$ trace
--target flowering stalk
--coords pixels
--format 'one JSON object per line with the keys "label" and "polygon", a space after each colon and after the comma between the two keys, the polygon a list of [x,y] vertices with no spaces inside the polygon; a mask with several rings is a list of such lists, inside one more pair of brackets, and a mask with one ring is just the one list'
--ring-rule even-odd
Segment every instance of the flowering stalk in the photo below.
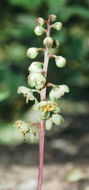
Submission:
{"label": "flowering stalk", "polygon": [[[45,120],[41,120],[40,123],[40,132],[39,147],[39,168],[38,181],[37,190],[41,190],[43,178],[43,174],[44,158],[44,144],[45,128]],[[44,64],[43,69],[45,73],[46,79],[47,77],[47,72],[49,59],[48,50],[49,49],[47,46],[44,52]],[[41,102],[42,101],[46,99],[46,91],[47,87],[45,87],[45,88],[41,90],[40,95]],[[50,35],[50,15],[47,23],[47,29],[46,34],[48,38]]]}
{"label": "flowering stalk", "polygon": [[[50,36],[50,30],[52,29],[61,30],[62,24],[61,22],[56,22],[54,21],[57,19],[56,15],[48,15],[48,20],[44,20],[44,19],[40,17],[36,19],[36,26],[34,30],[35,34],[39,36],[43,34],[44,33],[46,33],[46,37],[43,41],[43,46],[44,44],[45,48],[41,48],[33,47],[28,49],[26,55],[27,53],[27,57],[31,59],[35,59],[40,51],[44,51],[44,63],[38,61],[32,62],[28,69],[29,73],[28,78],[28,85],[31,87],[29,88],[22,86],[18,88],[18,93],[23,95],[26,99],[26,103],[28,103],[29,99],[31,101],[35,101],[35,103],[32,108],[33,110],[37,110],[38,113],[39,111],[39,120],[35,123],[27,123],[23,121],[19,120],[15,122],[15,124],[19,131],[23,134],[23,135],[25,139],[26,134],[29,133],[31,141],[33,142],[37,136],[39,139],[39,168],[38,181],[37,190],[41,190],[42,186],[43,179],[43,175],[44,155],[44,144],[45,130],[49,130],[52,129],[53,124],[57,125],[61,125],[63,121],[63,117],[60,114],[60,109],[57,103],[56,102],[57,99],[61,98],[64,94],[69,92],[69,88],[66,84],[60,85],[56,85],[51,83],[47,83],[47,72],[48,68],[49,58],[51,58],[55,59],[56,66],[60,68],[64,67],[66,65],[66,61],[64,57],[51,54],[50,53],[49,49],[52,48],[58,48],[59,44],[58,40],[53,40]],[[51,87],[52,88],[49,93],[49,97],[47,101],[46,93],[47,87]],[[38,101],[34,95],[34,92],[40,94],[40,101]],[[46,29],[42,26],[46,23],[47,27]],[[55,22],[55,23],[51,24],[51,22]]]}

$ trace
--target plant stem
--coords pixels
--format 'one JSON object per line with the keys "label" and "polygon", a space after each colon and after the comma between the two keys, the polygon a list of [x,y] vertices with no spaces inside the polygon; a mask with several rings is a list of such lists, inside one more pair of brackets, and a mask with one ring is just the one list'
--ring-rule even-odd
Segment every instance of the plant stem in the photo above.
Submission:
{"label": "plant stem", "polygon": [[44,142],[45,130],[44,129],[45,125],[45,121],[43,120],[41,120],[40,127],[40,140],[39,147],[40,151],[39,149],[39,154],[40,158],[38,159],[40,159],[39,168],[38,181],[38,183],[37,190],[41,190],[43,179],[43,172],[44,158]]}
{"label": "plant stem", "polygon": [[[39,137],[40,135],[39,146],[39,168],[38,181],[37,190],[41,190],[42,189],[43,175],[44,159],[44,145],[45,129],[45,120],[41,120],[40,125],[40,133]],[[48,50],[50,49],[46,48],[44,52],[44,64],[43,69],[45,73],[45,77],[47,78],[47,72],[49,59]],[[40,95],[41,102],[42,101],[46,99],[46,95],[47,85],[45,88],[41,90]],[[50,15],[47,22],[47,29],[46,36],[50,36],[50,26],[49,28],[50,24]]]}

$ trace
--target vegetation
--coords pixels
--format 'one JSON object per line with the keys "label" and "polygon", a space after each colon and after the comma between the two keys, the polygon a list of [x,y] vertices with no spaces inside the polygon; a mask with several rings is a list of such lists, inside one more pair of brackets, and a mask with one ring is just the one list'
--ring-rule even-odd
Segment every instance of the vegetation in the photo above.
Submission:
{"label": "vegetation", "polygon": [[[66,67],[61,74],[60,70],[57,70],[55,65],[52,61],[51,66],[49,66],[49,70],[52,70],[48,74],[49,81],[53,81],[58,84],[59,80],[59,75],[61,84],[65,82],[71,87],[71,93],[69,97],[73,99],[77,98],[79,100],[84,98],[88,99],[89,75],[88,76],[89,70],[89,66],[88,62],[89,54],[88,30],[89,20],[89,10],[88,12],[89,4],[89,0],[74,0],[76,1],[68,0],[42,0],[33,0],[33,4],[30,0],[6,0],[1,2],[0,11],[1,22],[0,23],[0,44],[1,42],[0,51],[0,104],[1,120],[7,122],[11,121],[17,117],[19,109],[23,111],[27,109],[24,101],[17,96],[16,91],[21,84],[26,85],[27,69],[26,69],[29,64],[29,60],[25,58],[26,49],[30,46],[36,47],[38,45],[40,48],[42,40],[37,39],[36,41],[33,33],[34,25],[34,19],[38,16],[46,17],[48,14],[53,13],[57,15],[58,19],[62,22],[64,26],[61,33],[52,34],[53,38],[59,40],[60,45],[58,49],[57,49],[55,53],[59,53],[59,50],[61,55],[65,55],[65,57],[69,63]],[[41,60],[41,55],[39,55],[39,60]],[[8,112],[6,111],[8,108]]]}

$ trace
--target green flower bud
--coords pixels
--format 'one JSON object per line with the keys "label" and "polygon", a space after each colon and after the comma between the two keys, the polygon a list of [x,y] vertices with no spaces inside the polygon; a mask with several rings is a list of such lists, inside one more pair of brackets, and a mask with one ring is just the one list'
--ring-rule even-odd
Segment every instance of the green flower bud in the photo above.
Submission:
{"label": "green flower bud", "polygon": [[46,127],[45,125],[46,129],[47,130],[51,130],[52,128],[52,118],[50,118],[46,120]]}
{"label": "green flower bud", "polygon": [[56,15],[52,14],[50,16],[51,23],[52,22],[56,21],[57,17]]}
{"label": "green flower bud", "polygon": [[23,94],[24,97],[26,97],[26,102],[27,104],[30,99],[32,101],[35,100],[35,97],[34,97],[32,89],[26,88],[28,87],[21,86],[19,87],[17,92],[19,93],[17,94]]}
{"label": "green flower bud", "polygon": [[53,43],[53,39],[50,37],[46,37],[43,41],[44,46],[50,48],[48,47],[52,47]]}
{"label": "green flower bud", "polygon": [[46,82],[46,80],[44,76],[40,73],[31,73],[28,77],[28,83],[31,87],[35,87],[37,89],[42,89],[44,86]]}
{"label": "green flower bud", "polygon": [[61,125],[63,121],[63,117],[61,115],[57,114],[53,114],[52,117],[52,122],[56,124],[57,125]]}
{"label": "green flower bud", "polygon": [[38,17],[36,20],[36,24],[38,25],[42,25],[40,26],[44,25],[44,19],[42,17]]}
{"label": "green flower bud", "polygon": [[51,24],[52,28],[53,28],[57,30],[61,30],[62,27],[62,23],[60,22],[55,22],[52,26]]}
{"label": "green flower bud", "polygon": [[15,125],[20,132],[24,135],[26,135],[28,133],[30,129],[29,130],[29,125],[23,121],[19,120],[15,122]]}
{"label": "green flower bud", "polygon": [[26,54],[28,58],[33,59],[37,57],[38,53],[38,48],[33,47],[28,49]]}
{"label": "green flower bud", "polygon": [[65,66],[66,64],[66,59],[61,56],[57,56],[55,59],[55,60],[57,67],[60,67],[61,68]]}
{"label": "green flower bud", "polygon": [[49,94],[50,99],[53,100],[59,99],[60,97],[64,95],[64,94],[69,92],[69,87],[66,85],[56,85],[58,86],[55,85],[52,89]]}
{"label": "green flower bud", "polygon": [[41,62],[34,62],[29,66],[28,71],[31,72],[42,72],[43,68],[43,66]]}
{"label": "green flower bud", "polygon": [[42,35],[44,32],[45,31],[43,27],[41,26],[37,26],[34,30],[35,34],[38,36]]}

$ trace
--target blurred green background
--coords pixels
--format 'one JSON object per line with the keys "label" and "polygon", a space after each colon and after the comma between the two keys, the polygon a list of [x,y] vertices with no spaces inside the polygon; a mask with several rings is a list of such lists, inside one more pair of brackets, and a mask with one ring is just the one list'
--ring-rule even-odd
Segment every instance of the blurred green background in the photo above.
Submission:
{"label": "blurred green background", "polygon": [[[17,94],[17,90],[18,86],[23,85],[27,85],[27,77],[28,73],[27,69],[31,61],[26,56],[26,50],[30,47],[42,47],[42,40],[44,37],[39,37],[35,36],[33,30],[35,26],[35,18],[40,16],[46,19],[48,14],[56,14],[59,21],[63,22],[63,29],[59,32],[52,32],[53,39],[58,39],[60,43],[60,46],[56,53],[59,55],[63,55],[67,60],[67,66],[62,69],[58,69],[52,60],[50,60],[48,75],[49,81],[54,83],[61,84],[66,83],[70,88],[70,94],[66,95],[61,101],[62,110],[64,114],[70,114],[74,115],[87,114],[89,113],[89,102],[88,104],[89,96],[89,29],[89,0],[32,0],[5,0],[0,2],[0,144],[6,144],[19,141],[18,134],[15,132],[14,134],[15,129],[13,126],[14,121],[19,118],[19,119],[24,117],[28,111],[32,103],[27,104],[26,106],[25,101],[22,97]],[[39,55],[38,59],[41,60],[44,58]]]}

